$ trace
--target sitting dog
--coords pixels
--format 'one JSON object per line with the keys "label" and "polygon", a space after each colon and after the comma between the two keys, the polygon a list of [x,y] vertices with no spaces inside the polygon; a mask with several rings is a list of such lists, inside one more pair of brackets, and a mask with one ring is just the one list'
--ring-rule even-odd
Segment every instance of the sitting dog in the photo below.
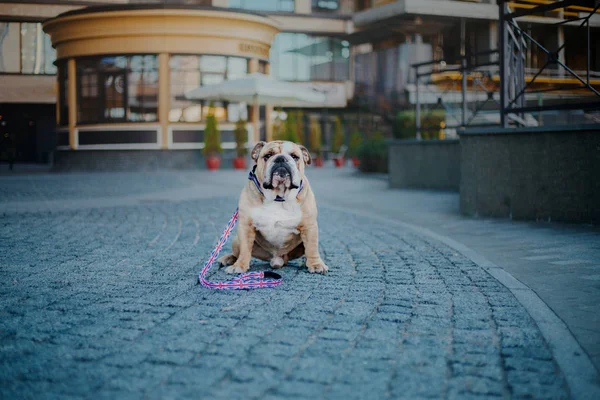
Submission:
{"label": "sitting dog", "polygon": [[291,142],[284,141],[258,142],[251,153],[251,158],[256,162],[249,176],[249,181],[242,191],[239,202],[239,220],[237,234],[232,243],[232,253],[219,258],[221,265],[228,266],[225,272],[234,274],[248,272],[251,257],[270,262],[272,268],[281,268],[290,260],[306,255],[306,265],[310,273],[326,273],[328,268],[320,257],[318,246],[317,208],[315,198],[305,174],[305,165],[311,164],[311,155],[305,147]]}

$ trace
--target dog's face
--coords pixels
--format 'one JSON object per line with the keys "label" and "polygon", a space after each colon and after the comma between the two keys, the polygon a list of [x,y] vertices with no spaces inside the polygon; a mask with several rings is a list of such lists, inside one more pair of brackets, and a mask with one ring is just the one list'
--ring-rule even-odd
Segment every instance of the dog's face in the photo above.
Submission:
{"label": "dog's face", "polygon": [[309,152],[304,146],[285,141],[273,141],[268,143],[264,142],[258,142],[252,151],[251,156],[256,163],[256,169],[255,173],[258,180],[262,187],[267,190],[273,190],[281,195],[291,189],[298,189],[304,175],[305,165],[311,164],[311,157]]}

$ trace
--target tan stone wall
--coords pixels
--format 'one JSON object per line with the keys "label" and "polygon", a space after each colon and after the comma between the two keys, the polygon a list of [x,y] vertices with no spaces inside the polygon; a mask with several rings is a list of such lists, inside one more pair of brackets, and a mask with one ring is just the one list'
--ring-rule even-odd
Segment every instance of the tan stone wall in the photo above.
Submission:
{"label": "tan stone wall", "polygon": [[84,7],[84,6],[65,5],[33,4],[21,4],[17,2],[11,3],[0,3],[0,16],[6,16],[18,19],[20,17],[28,19],[32,18],[41,20],[54,17],[59,14],[65,12]]}
{"label": "tan stone wall", "polygon": [[0,75],[0,103],[49,103],[51,104],[56,102],[56,76],[16,75]]}
{"label": "tan stone wall", "polygon": [[268,60],[270,46],[274,37],[279,31],[277,22],[269,18],[248,14],[211,10],[168,10],[136,10],[101,12],[61,16],[44,23],[44,30],[50,34],[53,45],[57,48],[57,59],[100,54],[161,53],[220,54],[259,58]]}

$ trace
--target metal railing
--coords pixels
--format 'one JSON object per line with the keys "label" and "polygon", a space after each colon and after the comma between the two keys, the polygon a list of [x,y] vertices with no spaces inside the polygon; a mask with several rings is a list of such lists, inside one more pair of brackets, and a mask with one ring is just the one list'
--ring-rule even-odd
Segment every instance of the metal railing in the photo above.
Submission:
{"label": "metal railing", "polygon": [[[422,138],[425,131],[432,130],[442,130],[450,137],[459,128],[481,126],[489,126],[498,125],[499,96],[493,82],[493,76],[498,74],[498,50],[490,50],[462,56],[452,60],[444,59],[438,59],[411,65],[415,72],[415,125],[417,138]],[[442,110],[445,115],[444,126],[423,126],[422,121],[428,121],[428,116],[437,110]],[[458,79],[451,79],[444,89],[440,90],[440,80],[433,86],[434,78],[443,78],[443,73],[461,73],[460,85]],[[485,112],[488,118],[479,118]],[[431,108],[432,99],[436,100]],[[455,105],[460,104],[460,108]]]}
{"label": "metal railing", "polygon": [[[501,125],[506,128],[511,121],[520,125],[526,125],[525,120],[526,113],[551,111],[552,110],[600,110],[600,92],[590,81],[599,74],[591,70],[591,57],[590,53],[592,42],[590,32],[590,18],[600,9],[600,3],[593,8],[587,8],[577,7],[585,15],[560,20],[552,25],[559,26],[567,24],[579,23],[576,28],[586,30],[586,69],[582,71],[577,71],[569,67],[560,55],[567,44],[567,40],[559,46],[557,50],[551,51],[518,25],[516,19],[521,17],[554,11],[567,7],[577,6],[582,2],[574,0],[560,1],[540,5],[530,8],[513,11],[509,8],[508,2],[502,0],[498,1],[499,9],[500,91],[500,103]],[[567,90],[572,90],[583,89],[586,95],[584,101],[572,102],[557,102],[551,104],[531,106],[526,104],[526,94],[556,92]],[[534,89],[533,86],[537,79],[549,70],[549,66],[558,66],[557,71],[560,76],[569,76],[581,85],[575,86],[557,86],[548,88]],[[537,69],[525,68],[527,52],[527,46],[533,46],[546,55],[546,60],[542,67]],[[528,72],[533,73],[533,77],[526,82],[525,77]],[[586,97],[592,98],[589,102]]]}

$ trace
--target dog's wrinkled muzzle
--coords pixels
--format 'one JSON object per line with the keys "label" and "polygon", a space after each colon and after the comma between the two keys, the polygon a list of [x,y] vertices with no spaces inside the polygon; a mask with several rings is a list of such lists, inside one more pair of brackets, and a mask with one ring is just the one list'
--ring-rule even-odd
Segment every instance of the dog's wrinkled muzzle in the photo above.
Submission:
{"label": "dog's wrinkled muzzle", "polygon": [[292,173],[289,167],[286,163],[277,163],[272,167],[269,181],[265,181],[263,184],[263,188],[268,189],[273,189],[281,186],[288,187],[295,187],[292,183]]}

